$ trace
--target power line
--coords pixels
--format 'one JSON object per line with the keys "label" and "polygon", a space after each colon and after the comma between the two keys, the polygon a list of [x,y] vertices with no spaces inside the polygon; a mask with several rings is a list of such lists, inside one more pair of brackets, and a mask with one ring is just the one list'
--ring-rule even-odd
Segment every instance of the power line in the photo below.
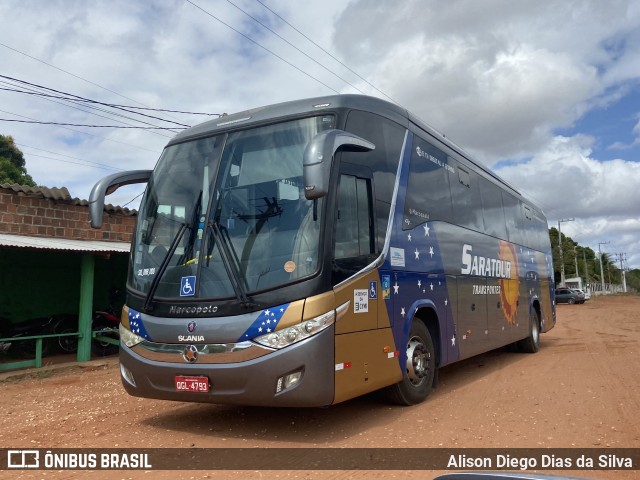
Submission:
{"label": "power line", "polygon": [[[142,113],[138,112],[133,112],[124,107],[97,101],[66,92],[61,91],[15,78],[3,75],[0,75],[0,78],[4,78],[16,82],[47,91],[57,93],[55,94],[63,95],[65,100],[82,102],[101,105],[122,110],[138,115],[174,124],[185,127],[191,127],[185,124]],[[32,94],[37,95],[46,96],[49,95],[38,92]],[[128,118],[135,121],[141,121]]]}
{"label": "power line", "polygon": [[2,46],[10,50],[55,69],[83,81],[107,91],[145,107],[149,107],[148,106],[131,98],[121,94],[103,86],[84,78],[37,58],[30,55],[0,42],[0,46]]}
{"label": "power line", "polygon": [[283,37],[266,25],[229,0],[225,0],[230,4],[267,30],[289,45],[315,63],[321,67],[359,92],[364,94],[364,92],[357,87],[328,68],[289,41]]}
{"label": "power line", "polygon": [[141,107],[126,105],[110,104],[111,106],[116,107],[123,107],[127,108],[161,112],[176,113],[193,115],[214,116],[219,117],[223,114],[215,113],[195,112],[175,110],[165,109],[152,108],[148,107]]}
{"label": "power line", "polygon": [[[151,124],[138,119],[127,116],[117,112],[112,112],[103,108],[97,107],[91,104],[111,106],[110,105],[90,100],[86,100],[76,99],[59,95],[53,95],[39,92],[7,88],[0,87],[0,90],[16,93],[20,93],[39,97],[57,104],[77,109],[83,112],[109,119],[119,121],[119,120],[110,117],[106,117],[80,108],[66,103],[57,102],[50,99],[58,99],[64,102],[80,103],[87,106],[88,108],[124,118],[149,125]],[[177,124],[183,126],[188,127],[188,125],[180,124],[176,122],[160,119],[159,120]],[[134,114],[147,116],[146,115],[135,112],[131,112]]]}
{"label": "power line", "polygon": [[[101,168],[117,170],[122,170],[115,167],[109,165],[82,159],[80,158],[52,151],[16,142],[16,145],[24,148],[28,148],[52,154],[69,158],[83,162],[91,164],[96,167]],[[51,158],[39,155],[36,155],[32,153],[28,153],[28,155],[33,156],[40,156],[44,158]],[[53,158],[53,160],[63,161],[65,160]]]}
{"label": "power line", "polygon": [[94,163],[92,162],[87,163],[83,162],[76,162],[68,160],[60,159],[41,155],[30,153],[27,154],[31,157],[36,157],[43,158],[70,164],[78,165],[86,167],[104,169],[102,170],[107,170],[122,171],[122,170],[114,167],[98,164],[93,165],[88,163]]}
{"label": "power line", "polygon": [[340,60],[330,52],[325,49],[310,38],[269,7],[264,3],[260,0],[255,0],[259,3],[266,9],[307,40],[319,49],[341,65],[377,91],[393,102],[398,104],[398,102],[381,90],[375,86],[363,77]]}
{"label": "power line", "polygon": [[[130,109],[163,112],[186,114],[192,115],[211,116],[219,117],[223,115],[218,113],[195,112],[176,110],[165,109],[116,104],[101,102],[73,95],[78,98],[73,98],[60,96],[43,94],[44,93],[33,92],[34,95],[49,96],[67,100],[94,103],[114,108],[123,109]],[[173,123],[184,126],[189,126],[186,125],[157,117],[151,116],[150,118],[158,119],[166,122]],[[21,91],[13,89],[7,89],[3,88],[2,90],[14,91],[22,93],[32,93],[27,91]],[[57,90],[46,88],[48,87],[37,86],[37,87],[53,91]],[[146,116],[146,115],[136,112],[129,112],[134,114]],[[36,84],[31,84],[15,79],[18,81],[32,85],[38,85]],[[0,77],[11,78],[1,75]],[[68,96],[73,94],[64,94]]]}
{"label": "power line", "polygon": [[[22,92],[12,89],[0,88],[0,90],[9,91],[14,91],[38,96],[47,101],[83,112],[92,115],[118,122],[124,125],[135,126],[130,123],[125,122],[116,118],[112,118],[111,116],[103,115],[81,108],[74,104],[69,104],[64,101],[56,101],[51,98],[65,98],[34,92],[30,92],[26,91]],[[118,117],[125,118],[137,122],[152,126],[156,126],[150,123],[142,121],[116,112],[111,112],[105,109],[97,107],[91,105],[87,105],[88,108],[106,113]],[[149,132],[151,133],[162,136],[166,138],[172,138],[159,132]],[[73,101],[73,98],[68,101]]]}
{"label": "power line", "polygon": [[[108,138],[90,133],[77,130],[63,126],[61,128],[74,132],[112,142],[132,147],[137,149],[155,153],[156,154],[160,153],[158,151],[149,149],[125,142]],[[0,110],[0,112],[35,121],[36,119],[22,115],[9,112],[4,110]]]}
{"label": "power line", "polygon": [[210,17],[216,20],[251,42],[302,73],[308,77],[314,80],[335,93],[339,95],[339,92],[312,75],[293,64],[269,49],[233,27],[190,0],[184,0]]}
{"label": "power line", "polygon": [[134,197],[129,201],[122,205],[123,208],[130,204],[145,193],[144,191]]}
{"label": "power line", "polygon": [[129,129],[134,129],[151,130],[155,129],[164,130],[174,130],[180,127],[153,127],[131,126],[105,125],[78,124],[55,122],[49,122],[33,120],[26,120],[8,119],[0,118],[0,121],[34,124],[50,125],[63,126],[86,127],[91,128],[106,128]]}

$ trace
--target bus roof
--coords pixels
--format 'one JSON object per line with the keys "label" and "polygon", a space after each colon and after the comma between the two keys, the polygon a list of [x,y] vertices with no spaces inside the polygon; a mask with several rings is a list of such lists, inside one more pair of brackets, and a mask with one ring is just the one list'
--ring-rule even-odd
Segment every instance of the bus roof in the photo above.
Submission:
{"label": "bus roof", "polygon": [[460,146],[401,106],[376,97],[357,94],[344,94],[310,98],[263,106],[232,114],[225,114],[219,118],[196,125],[179,133],[166,146],[223,132],[246,128],[250,126],[268,123],[274,119],[282,119],[298,117],[302,115],[348,109],[362,110],[386,117],[407,128],[412,124],[416,126],[461,156],[478,170],[495,181],[508,188],[542,214],[541,209],[529,199],[525,199],[519,191],[499,176],[475,160]]}

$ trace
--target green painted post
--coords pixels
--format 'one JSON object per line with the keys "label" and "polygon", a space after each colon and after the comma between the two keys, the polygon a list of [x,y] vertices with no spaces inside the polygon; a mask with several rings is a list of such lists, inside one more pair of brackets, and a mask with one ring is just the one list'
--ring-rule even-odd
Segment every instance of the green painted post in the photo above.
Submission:
{"label": "green painted post", "polygon": [[79,315],[79,338],[77,354],[77,362],[89,361],[91,357],[91,344],[93,296],[95,257],[90,253],[86,253],[82,255],[81,270],[80,292]]}
{"label": "green painted post", "polygon": [[36,341],[36,348],[35,367],[37,368],[41,368],[42,366],[42,346],[43,339],[41,338],[37,338]]}

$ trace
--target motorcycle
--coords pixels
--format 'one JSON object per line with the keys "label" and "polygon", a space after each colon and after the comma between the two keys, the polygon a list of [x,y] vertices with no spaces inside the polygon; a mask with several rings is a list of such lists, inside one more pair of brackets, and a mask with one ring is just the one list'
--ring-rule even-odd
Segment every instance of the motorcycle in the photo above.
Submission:
{"label": "motorcycle", "polygon": [[[100,336],[109,338],[119,340],[119,330],[120,316],[115,313],[111,308],[107,311],[98,311],[94,312],[92,331],[98,331]],[[108,356],[118,353],[119,349],[119,345],[110,343],[95,337],[92,342],[92,352],[97,356]]]}
{"label": "motorcycle", "polygon": [[[121,294],[121,290],[117,288],[111,288],[109,295],[109,305],[103,310],[94,311],[92,318],[92,331],[100,337],[105,337],[119,341],[119,331],[120,315],[114,305],[122,305]],[[119,351],[119,345],[110,343],[94,336],[91,343],[91,349],[94,356],[102,357],[115,354]],[[74,333],[78,331],[78,315],[66,315],[58,321],[55,327],[56,333]],[[71,334],[70,336],[58,337],[58,346],[63,352],[70,353],[76,353],[78,346],[78,337]]]}
{"label": "motorcycle", "polygon": [[[119,338],[118,327],[120,322],[120,318],[110,306],[106,311],[95,311],[92,318],[92,331],[102,337],[106,337],[118,340]],[[93,355],[102,357],[115,354],[119,351],[119,346],[94,337],[91,343],[91,349]],[[64,315],[54,326],[55,332],[60,334],[67,333],[74,333],[78,331],[78,317],[74,315]],[[72,335],[68,336],[58,337],[58,346],[60,350],[66,353],[76,353],[78,346],[78,337]]]}
{"label": "motorcycle", "polygon": [[[36,352],[36,339],[20,340],[25,337],[54,334],[57,321],[55,316],[37,318],[14,324],[5,317],[0,317],[0,338],[7,338],[12,339],[0,342],[0,353],[5,354],[23,357],[34,357]],[[42,357],[51,352],[54,344],[51,338],[46,338],[42,340]]]}

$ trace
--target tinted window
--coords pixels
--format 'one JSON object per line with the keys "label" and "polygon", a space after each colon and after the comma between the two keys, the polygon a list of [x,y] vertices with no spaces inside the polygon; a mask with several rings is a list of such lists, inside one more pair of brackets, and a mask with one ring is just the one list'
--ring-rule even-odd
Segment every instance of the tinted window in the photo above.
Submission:
{"label": "tinted window", "polygon": [[482,204],[479,186],[479,178],[475,172],[465,167],[463,167],[456,161],[450,158],[450,164],[456,166],[456,173],[450,175],[450,183],[454,220],[458,225],[478,231],[482,231],[484,226],[482,212]]}
{"label": "tinted window", "polygon": [[520,203],[518,199],[512,195],[504,191],[503,190],[502,195],[508,238],[509,241],[522,245],[525,243],[522,232],[522,214],[520,208]]}
{"label": "tinted window", "polygon": [[532,228],[535,232],[535,244],[531,246],[539,251],[547,251],[550,243],[549,236],[548,226],[542,212],[533,207],[532,212]]}
{"label": "tinted window", "polygon": [[363,111],[351,111],[347,119],[346,130],[370,141],[375,144],[375,149],[368,152],[343,152],[341,158],[343,162],[365,166],[373,173],[375,203],[377,251],[381,252],[383,247],[387,228],[391,202],[395,183],[398,165],[406,130],[405,128],[383,117]]}
{"label": "tinted window", "polygon": [[480,178],[480,187],[483,208],[484,226],[485,233],[503,239],[507,239],[505,218],[502,200],[502,190],[495,184],[484,178]]}
{"label": "tinted window", "polygon": [[333,281],[335,285],[368,265],[374,258],[374,243],[372,209],[372,197],[371,180],[350,175],[341,174],[338,187],[337,206],[337,211],[334,234],[334,250]]}
{"label": "tinted window", "polygon": [[373,254],[370,212],[371,193],[369,180],[349,175],[341,175],[338,192],[338,208],[335,233],[335,258],[339,259]]}
{"label": "tinted window", "polygon": [[439,220],[452,222],[453,218],[451,198],[449,187],[449,176],[456,171],[447,161],[447,157],[442,151],[415,135],[413,142],[405,204],[403,229],[411,229],[427,221]]}

